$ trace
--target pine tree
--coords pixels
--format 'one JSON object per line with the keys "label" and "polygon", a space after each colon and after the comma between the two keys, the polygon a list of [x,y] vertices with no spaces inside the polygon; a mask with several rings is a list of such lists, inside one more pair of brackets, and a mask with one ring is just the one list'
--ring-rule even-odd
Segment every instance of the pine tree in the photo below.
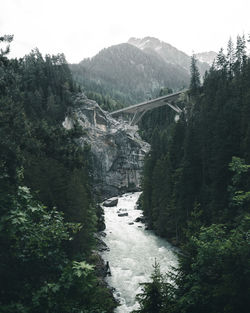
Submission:
{"label": "pine tree", "polygon": [[245,64],[247,56],[246,55],[246,41],[244,35],[241,38],[238,34],[237,39],[235,55],[235,62],[234,69],[236,74],[238,74],[240,73],[242,69],[244,64]]}
{"label": "pine tree", "polygon": [[3,35],[5,36],[0,36],[0,43],[7,43],[7,45],[5,49],[3,48],[0,49],[0,57],[3,57],[7,55],[7,53],[8,55],[10,51],[10,47],[9,43],[11,43],[13,39],[14,36],[12,35]]}
{"label": "pine tree", "polygon": [[228,69],[228,73],[230,80],[233,76],[233,72],[235,57],[234,45],[232,40],[230,36],[229,42],[228,40],[227,51],[227,59]]}
{"label": "pine tree", "polygon": [[223,48],[221,48],[217,56],[216,61],[216,65],[219,70],[225,70],[227,65],[227,62],[226,57],[224,53]]}
{"label": "pine tree", "polygon": [[191,65],[190,69],[191,73],[190,87],[190,91],[192,95],[196,95],[198,92],[201,85],[200,76],[200,74],[197,65],[197,60],[194,54],[193,54],[191,58]]}
{"label": "pine tree", "polygon": [[163,302],[163,277],[161,273],[160,274],[160,269],[159,265],[156,261],[155,263],[153,272],[151,276],[152,282],[142,284],[143,288],[143,292],[137,296],[137,299],[140,305],[140,309],[139,310],[134,312],[135,313],[160,313],[161,311],[162,306]]}

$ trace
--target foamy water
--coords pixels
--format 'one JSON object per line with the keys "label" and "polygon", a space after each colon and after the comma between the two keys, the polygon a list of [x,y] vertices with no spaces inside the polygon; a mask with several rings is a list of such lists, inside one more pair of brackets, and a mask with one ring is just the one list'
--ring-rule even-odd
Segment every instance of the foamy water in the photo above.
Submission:
{"label": "foamy water", "polygon": [[[142,216],[142,211],[134,209],[140,193],[138,192],[125,194],[119,197],[117,206],[113,207],[103,207],[105,212],[106,233],[107,235],[104,239],[110,250],[103,252],[102,256],[105,261],[109,261],[112,276],[106,278],[109,285],[115,288],[115,297],[119,300],[121,305],[116,309],[115,313],[127,313],[139,307],[134,298],[141,290],[139,283],[150,281],[150,278],[155,260],[160,264],[161,272],[165,273],[170,271],[172,266],[176,267],[178,263],[176,254],[174,253],[174,249],[167,241],[156,236],[153,232],[145,230],[144,224],[135,222],[136,217]],[[127,212],[129,216],[118,217],[119,209],[121,214]],[[128,224],[134,222],[134,225]]]}

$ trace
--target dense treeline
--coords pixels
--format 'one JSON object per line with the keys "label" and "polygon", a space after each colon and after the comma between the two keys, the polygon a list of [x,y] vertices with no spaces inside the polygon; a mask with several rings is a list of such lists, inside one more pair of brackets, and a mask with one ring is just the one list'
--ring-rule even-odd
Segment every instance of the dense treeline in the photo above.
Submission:
{"label": "dense treeline", "polygon": [[[228,44],[227,53],[219,52],[216,62],[205,76],[202,87],[194,56],[192,60],[190,92],[182,102],[183,112],[177,122],[170,122],[169,118],[164,120],[164,114],[169,113],[167,108],[159,114],[153,113],[143,118],[142,125],[142,133],[151,140],[152,147],[145,164],[143,187],[143,194],[141,205],[148,220],[149,227],[155,230],[160,235],[166,237],[182,247],[182,253],[179,257],[180,267],[172,278],[176,282],[173,286],[161,275],[157,266],[152,276],[152,283],[144,285],[144,293],[139,297],[141,309],[137,312],[167,312],[184,313],[207,312],[211,313],[228,312],[232,313],[248,311],[250,278],[249,267],[250,254],[249,243],[250,221],[250,165],[250,119],[250,60],[246,54],[246,43],[244,37],[238,36],[235,50],[231,39]],[[151,134],[146,130],[150,119]]]}
{"label": "dense treeline", "polygon": [[115,100],[111,98],[108,94],[106,95],[101,94],[101,93],[90,91],[85,91],[86,96],[90,99],[96,101],[103,110],[110,112],[123,108],[124,106],[122,103]]}
{"label": "dense treeline", "polygon": [[[91,168],[89,147],[80,148],[76,143],[76,139],[82,134],[82,130],[76,125],[74,129],[66,130],[62,125],[65,115],[69,114],[74,103],[74,95],[78,90],[73,81],[70,71],[63,55],[43,57],[37,49],[22,59],[7,59],[9,47],[1,49],[0,56],[0,241],[1,245],[0,260],[0,279],[1,283],[0,300],[0,311],[8,313],[49,312],[59,313],[84,312],[110,312],[115,305],[108,292],[99,281],[94,268],[95,257],[92,252],[95,246],[94,235],[101,212],[95,207],[91,191],[90,172]],[[12,36],[1,36],[0,43],[4,46],[12,41]]]}
{"label": "dense treeline", "polygon": [[110,83],[105,80],[100,83],[100,78],[97,78],[97,80],[93,80],[88,77],[88,74],[85,68],[80,65],[72,64],[71,63],[70,67],[74,79],[79,85],[87,96],[91,99],[96,101],[101,107],[103,110],[110,111],[121,108],[125,106],[130,103],[133,103],[133,98],[129,94],[121,92],[115,88],[113,82]]}

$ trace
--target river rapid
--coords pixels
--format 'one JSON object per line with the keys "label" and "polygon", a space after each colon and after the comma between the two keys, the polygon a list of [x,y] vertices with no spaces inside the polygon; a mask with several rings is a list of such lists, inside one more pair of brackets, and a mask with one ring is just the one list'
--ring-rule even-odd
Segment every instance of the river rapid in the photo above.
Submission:
{"label": "river rapid", "polygon": [[[108,284],[115,289],[114,295],[121,305],[116,309],[115,313],[126,313],[138,308],[135,297],[141,290],[139,283],[150,281],[150,276],[153,270],[153,265],[156,261],[160,264],[161,272],[165,273],[170,271],[172,266],[176,267],[178,263],[176,254],[174,253],[175,249],[165,240],[158,237],[151,231],[145,230],[145,225],[139,222],[134,222],[136,218],[142,216],[142,211],[136,208],[136,202],[139,198],[140,192],[128,193],[118,197],[118,204],[114,207],[104,207],[106,228],[105,232],[107,235],[103,239],[109,248],[109,251],[104,251],[102,254],[104,261],[109,263],[112,275],[106,278]],[[118,216],[118,213],[128,213],[128,216]],[[131,225],[128,223],[135,223]]]}

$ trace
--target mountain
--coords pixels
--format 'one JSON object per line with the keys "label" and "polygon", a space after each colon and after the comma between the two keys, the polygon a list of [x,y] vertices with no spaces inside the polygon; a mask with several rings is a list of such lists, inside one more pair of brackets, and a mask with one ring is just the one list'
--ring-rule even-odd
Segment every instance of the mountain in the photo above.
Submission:
{"label": "mountain", "polygon": [[216,58],[217,57],[217,53],[213,51],[208,51],[210,52],[204,52],[195,54],[198,60],[202,62],[205,62],[211,66]]}
{"label": "mountain", "polygon": [[[126,105],[135,103],[149,99],[149,98],[158,96],[161,88],[167,87],[176,90],[181,89],[188,86],[190,76],[189,72],[190,64],[190,56],[166,43],[151,37],[146,37],[142,39],[131,38],[127,43],[118,44],[102,50],[92,58],[85,59],[78,64],[71,64],[71,68],[74,79],[83,87],[85,92],[94,92],[103,95],[108,95],[113,99]],[[199,62],[199,66],[202,74],[209,68],[209,64]]]}
{"label": "mountain", "polygon": [[74,78],[88,90],[93,90],[101,93],[108,94],[113,98],[125,104],[129,104],[144,100],[150,97],[158,95],[160,88],[167,86],[174,89],[182,88],[188,84],[189,80],[189,76],[186,70],[174,64],[166,63],[160,56],[149,54],[128,43],[124,43],[104,49],[91,59],[85,59],[80,64],[71,66]]}
{"label": "mountain", "polygon": [[[190,68],[190,56],[169,44],[158,39],[153,37],[146,37],[141,39],[133,37],[129,39],[128,43],[140,49],[148,54],[152,54],[160,56],[167,64],[172,64],[180,67],[186,70],[189,75]],[[203,63],[207,61],[200,60],[197,65],[199,69],[202,76],[209,67],[207,63]]]}

